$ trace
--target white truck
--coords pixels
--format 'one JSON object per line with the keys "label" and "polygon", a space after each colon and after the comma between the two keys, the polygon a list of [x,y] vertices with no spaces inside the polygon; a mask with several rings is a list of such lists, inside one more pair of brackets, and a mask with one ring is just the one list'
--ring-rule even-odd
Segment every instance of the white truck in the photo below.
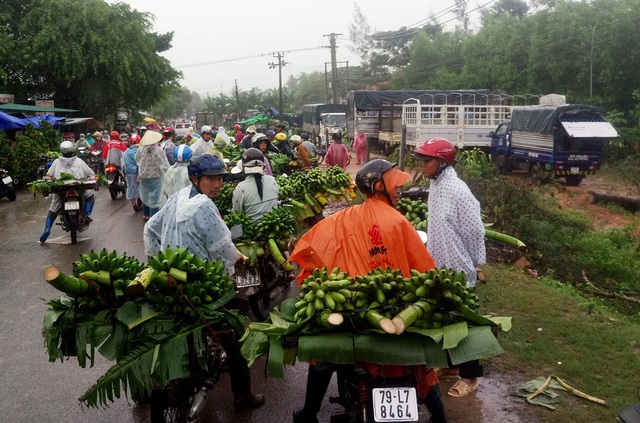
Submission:
{"label": "white truck", "polygon": [[506,120],[510,115],[509,96],[491,93],[487,90],[404,90],[400,91],[349,91],[347,106],[347,130],[349,139],[353,139],[359,130],[364,130],[367,138],[390,149],[394,149],[401,143],[403,126],[406,130],[406,145],[415,147],[431,137],[437,136],[446,138],[461,148],[476,148],[489,149],[491,144],[490,132],[495,130],[496,125]]}
{"label": "white truck", "polygon": [[346,106],[343,104],[308,104],[303,106],[303,124],[302,129],[311,135],[316,144],[321,145],[326,144],[333,134],[338,132],[344,134],[347,128],[346,121]]}

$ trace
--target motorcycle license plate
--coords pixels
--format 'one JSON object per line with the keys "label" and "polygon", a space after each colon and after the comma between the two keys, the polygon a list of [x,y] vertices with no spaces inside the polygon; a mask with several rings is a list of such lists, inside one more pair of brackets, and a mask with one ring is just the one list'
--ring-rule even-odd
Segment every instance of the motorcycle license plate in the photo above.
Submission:
{"label": "motorcycle license plate", "polygon": [[419,417],[418,412],[416,390],[412,387],[398,387],[394,388],[376,388],[372,389],[373,397],[374,422],[394,422],[417,421]]}
{"label": "motorcycle license plate", "polygon": [[242,275],[238,273],[235,274],[236,280],[236,288],[243,288],[260,285],[261,281],[260,282],[260,277],[257,269],[248,269]]}
{"label": "motorcycle license plate", "polygon": [[570,172],[572,175],[579,174],[580,170],[579,167],[571,167]]}
{"label": "motorcycle license plate", "polygon": [[7,185],[13,182],[13,179],[9,176],[6,177],[2,179],[3,183]]}
{"label": "motorcycle license plate", "polygon": [[80,201],[70,201],[65,203],[65,210],[79,210],[80,207],[79,202]]}

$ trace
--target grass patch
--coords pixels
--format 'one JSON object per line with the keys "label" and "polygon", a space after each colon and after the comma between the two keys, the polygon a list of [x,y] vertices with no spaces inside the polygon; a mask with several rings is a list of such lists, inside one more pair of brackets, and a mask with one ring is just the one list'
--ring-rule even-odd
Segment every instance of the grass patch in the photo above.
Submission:
{"label": "grass patch", "polygon": [[509,332],[499,334],[499,340],[506,353],[490,360],[489,366],[497,372],[517,373],[526,381],[541,376],[557,375],[570,385],[588,394],[608,401],[609,406],[602,406],[574,396],[567,392],[560,392],[563,399],[555,412],[534,406],[541,422],[593,422],[614,421],[619,409],[637,401],[636,393],[640,385],[640,375],[637,370],[640,362],[640,332],[638,328],[640,313],[634,317],[624,316],[606,308],[597,300],[587,300],[569,285],[561,283],[549,277],[533,278],[513,268],[502,265],[488,265],[484,267],[488,283],[478,285],[476,290],[481,299],[481,312],[513,317],[513,329]]}

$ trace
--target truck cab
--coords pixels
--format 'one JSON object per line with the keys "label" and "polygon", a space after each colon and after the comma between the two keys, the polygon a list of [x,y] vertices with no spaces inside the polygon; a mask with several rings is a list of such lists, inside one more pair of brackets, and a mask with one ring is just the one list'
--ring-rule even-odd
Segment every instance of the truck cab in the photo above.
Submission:
{"label": "truck cab", "polygon": [[323,113],[320,117],[320,133],[322,138],[322,142],[325,143],[334,133],[338,133],[343,134],[346,132],[346,113]]}

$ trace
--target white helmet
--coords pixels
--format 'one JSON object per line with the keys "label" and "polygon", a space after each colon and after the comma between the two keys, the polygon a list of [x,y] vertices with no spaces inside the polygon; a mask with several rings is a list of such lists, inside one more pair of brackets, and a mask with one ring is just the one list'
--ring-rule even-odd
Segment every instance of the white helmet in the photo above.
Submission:
{"label": "white helmet", "polygon": [[61,154],[64,155],[71,155],[75,153],[76,151],[74,143],[70,141],[63,141],[59,146]]}
{"label": "white helmet", "polygon": [[201,134],[208,133],[213,134],[213,132],[212,127],[208,125],[204,125],[203,127],[202,125],[201,131],[200,129]]}

